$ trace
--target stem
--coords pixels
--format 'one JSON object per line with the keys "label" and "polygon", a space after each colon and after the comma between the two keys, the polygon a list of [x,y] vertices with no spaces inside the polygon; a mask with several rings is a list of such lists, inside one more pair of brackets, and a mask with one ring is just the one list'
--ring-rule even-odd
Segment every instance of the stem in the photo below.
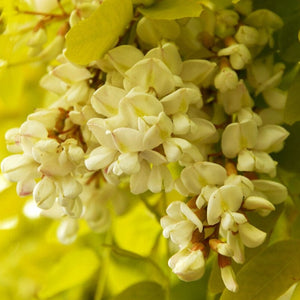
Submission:
{"label": "stem", "polygon": [[[101,269],[99,273],[99,276],[95,293],[94,300],[101,300],[103,297],[103,293],[104,293],[107,276],[108,268],[109,268],[110,260],[111,249],[107,248],[106,248],[102,251],[101,252],[103,260]],[[105,242],[111,243],[112,241],[112,237],[110,232],[108,232],[105,239],[107,241]]]}
{"label": "stem", "polygon": [[154,269],[156,269],[163,280],[164,282],[164,286],[168,287],[169,283],[169,279],[156,262],[149,257],[142,256],[134,252],[129,251],[118,247],[118,246],[110,244],[102,244],[103,247],[106,247],[111,249],[115,254],[133,259],[140,260],[144,261],[148,263],[154,267]]}
{"label": "stem", "polygon": [[18,13],[32,15],[48,17],[55,18],[60,18],[70,16],[65,12],[62,14],[47,13],[43,12],[30,11],[24,10],[20,10],[17,6],[15,9]]}
{"label": "stem", "polygon": [[155,207],[148,203],[147,199],[141,195],[140,194],[140,198],[145,205],[151,213],[153,213],[159,223],[161,218],[162,217],[159,212],[155,209]]}

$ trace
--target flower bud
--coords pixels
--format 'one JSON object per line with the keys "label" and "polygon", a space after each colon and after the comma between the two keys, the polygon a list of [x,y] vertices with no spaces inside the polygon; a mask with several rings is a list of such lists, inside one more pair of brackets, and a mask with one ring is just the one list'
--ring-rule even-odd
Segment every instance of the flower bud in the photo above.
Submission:
{"label": "flower bud", "polygon": [[259,44],[259,34],[258,30],[253,27],[244,25],[241,25],[235,35],[235,39],[239,42],[237,43],[243,44],[248,47],[252,47],[258,44]]}
{"label": "flower bud", "polygon": [[264,215],[266,215],[272,211],[276,210],[275,209],[274,205],[269,201],[264,198],[256,196],[251,196],[246,198],[243,204],[243,208],[251,210],[256,210],[259,212],[263,212]]}
{"label": "flower bud", "polygon": [[214,84],[216,88],[222,92],[226,92],[226,91],[235,89],[237,87],[238,83],[238,77],[235,71],[228,67],[225,67],[220,70],[220,71],[216,76],[214,80]]}
{"label": "flower bud", "polygon": [[234,293],[238,291],[238,286],[234,272],[230,264],[229,265],[221,266],[220,265],[221,277],[226,287],[229,291],[234,292]]}
{"label": "flower bud", "polygon": [[5,133],[5,135],[6,145],[9,152],[14,153],[18,153],[22,152],[22,148],[20,143],[21,137],[20,139],[19,128],[13,128],[9,130]]}
{"label": "flower bud", "polygon": [[75,8],[71,13],[69,19],[69,24],[71,28],[73,27],[81,21],[81,19],[79,15],[77,10]]}
{"label": "flower bud", "polygon": [[63,81],[55,76],[54,76],[50,74],[47,74],[41,78],[40,82],[40,86],[45,89],[59,95],[63,94],[67,91],[68,87],[68,85]]}
{"label": "flower bud", "polygon": [[43,45],[47,40],[47,36],[46,32],[44,28],[40,28],[37,31],[33,32],[33,33],[31,37],[27,43],[28,46],[33,47],[37,47]]}
{"label": "flower bud", "polygon": [[78,221],[74,219],[70,218],[67,218],[62,221],[57,231],[57,236],[59,241],[64,244],[70,244],[75,241],[79,227],[78,225]]}
{"label": "flower bud", "polygon": [[92,75],[86,68],[72,64],[73,63],[65,63],[58,66],[52,70],[51,74],[65,81],[66,82],[77,82],[89,79]]}
{"label": "flower bud", "polygon": [[41,12],[45,12],[46,13],[50,12],[59,6],[57,0],[34,0],[35,6],[37,11]]}
{"label": "flower bud", "polygon": [[4,176],[9,180],[15,182],[21,181],[25,179],[26,178],[39,178],[41,174],[39,173],[37,169],[39,165],[33,160],[31,156],[26,155],[22,154],[15,154],[17,155],[13,155],[9,156],[2,160],[1,165],[1,170]]}
{"label": "flower bud", "polygon": [[203,254],[201,250],[192,251],[188,248],[184,248],[170,258],[168,263],[173,272],[183,281],[194,281],[199,279],[203,276],[205,268],[205,262]]}
{"label": "flower bud", "polygon": [[34,188],[33,193],[33,197],[38,207],[42,209],[49,209],[53,206],[56,196],[56,186],[53,180],[46,176],[40,180],[36,185]]}
{"label": "flower bud", "polygon": [[217,12],[216,21],[216,30],[215,28],[216,35],[220,37],[220,38],[224,38],[233,34],[234,34],[235,30],[234,26],[238,25],[239,16],[235,11],[231,10],[221,10]]}
{"label": "flower bud", "polygon": [[57,35],[51,42],[51,43],[44,48],[39,54],[38,56],[41,60],[48,61],[52,60],[53,59],[59,54],[60,54],[64,46],[64,42],[65,42],[64,36],[60,35]]}

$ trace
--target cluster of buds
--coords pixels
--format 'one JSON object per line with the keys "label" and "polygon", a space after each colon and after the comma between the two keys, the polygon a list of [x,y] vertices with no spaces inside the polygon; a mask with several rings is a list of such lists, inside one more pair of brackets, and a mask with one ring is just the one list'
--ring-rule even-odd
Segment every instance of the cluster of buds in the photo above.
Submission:
{"label": "cluster of buds", "polygon": [[[135,45],[122,44],[108,51],[104,57],[85,66],[78,66],[68,60],[63,53],[57,57],[58,65],[52,68],[41,80],[41,86],[58,95],[59,99],[50,107],[32,113],[21,127],[7,132],[6,137],[9,151],[17,153],[2,160],[1,168],[6,178],[17,183],[17,191],[20,196],[32,195],[38,206],[49,216],[64,218],[57,234],[62,242],[69,243],[76,238],[79,217],[85,219],[91,228],[99,233],[109,228],[108,200],[112,200],[117,214],[124,212],[127,205],[126,193],[139,194],[149,191],[153,193],[177,191],[186,198],[186,202],[174,200],[167,208],[167,215],[162,218],[163,235],[174,243],[179,250],[169,259],[169,265],[178,277],[186,281],[198,280],[204,273],[206,260],[212,250],[217,253],[222,279],[229,290],[236,291],[238,286],[231,266],[231,262],[244,263],[244,246],[252,248],[262,245],[267,233],[249,223],[247,213],[252,210],[265,217],[287,198],[286,188],[280,183],[267,179],[259,179],[260,173],[273,178],[276,174],[276,163],[269,153],[280,151],[288,133],[281,125],[287,93],[278,88],[284,72],[284,64],[275,63],[272,55],[257,57],[265,47],[273,47],[273,33],[283,25],[280,18],[269,10],[252,11],[251,0],[241,0],[230,9],[216,10],[208,0],[200,17],[172,20],[152,20],[144,16],[137,21]],[[66,30],[87,17],[100,5],[99,1],[75,1],[72,14],[63,14],[69,21]],[[46,38],[42,28],[38,28],[28,44],[40,50]],[[257,109],[254,97],[261,93],[268,108]]]}

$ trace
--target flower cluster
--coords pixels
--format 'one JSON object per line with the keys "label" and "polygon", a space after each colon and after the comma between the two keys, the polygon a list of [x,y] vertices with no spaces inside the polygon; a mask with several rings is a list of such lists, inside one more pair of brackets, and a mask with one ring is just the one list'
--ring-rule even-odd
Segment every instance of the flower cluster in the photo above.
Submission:
{"label": "flower cluster", "polygon": [[[47,49],[48,58],[57,56],[58,65],[51,67],[40,83],[42,87],[58,96],[58,100],[48,108],[40,109],[30,115],[20,128],[8,130],[6,137],[8,150],[14,154],[2,160],[1,170],[9,180],[17,183],[17,193],[21,196],[32,195],[37,205],[47,216],[63,218],[58,234],[59,239],[66,244],[76,239],[79,218],[85,219],[90,227],[98,233],[109,228],[109,199],[118,215],[127,208],[127,193],[140,194],[149,191],[156,193],[177,190],[187,201],[172,201],[167,208],[167,215],[162,218],[163,235],[176,245],[178,251],[169,259],[169,265],[178,277],[188,282],[203,277],[206,260],[212,250],[217,253],[222,278],[228,290],[235,291],[239,288],[231,266],[232,260],[240,264],[245,261],[244,247],[258,247],[265,241],[266,233],[249,222],[247,213],[253,211],[265,217],[287,198],[286,187],[270,178],[276,176],[276,163],[270,154],[281,150],[289,133],[281,126],[287,94],[279,87],[284,71],[283,63],[275,63],[273,55],[264,56],[263,49],[274,46],[273,33],[283,26],[282,20],[269,10],[252,11],[251,0],[241,0],[230,9],[217,9],[208,1],[199,17],[170,20],[153,20],[144,16],[136,21],[134,44],[120,44],[106,53],[104,57],[85,66],[79,66],[69,61],[62,52],[64,35],[68,29],[89,16],[99,5],[98,1],[74,1],[74,8],[71,14],[62,13],[69,22],[59,34],[60,45]],[[40,54],[47,37],[40,23],[27,45]],[[260,93],[267,108],[258,109],[255,98]],[[259,179],[260,173],[269,179]]]}

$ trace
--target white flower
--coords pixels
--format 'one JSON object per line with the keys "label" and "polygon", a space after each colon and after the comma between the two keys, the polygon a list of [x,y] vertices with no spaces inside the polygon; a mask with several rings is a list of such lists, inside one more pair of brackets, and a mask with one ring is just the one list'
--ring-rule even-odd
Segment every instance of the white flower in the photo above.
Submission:
{"label": "white flower", "polygon": [[1,169],[4,176],[9,180],[15,182],[23,181],[23,180],[27,179],[32,180],[30,179],[40,178],[41,174],[38,170],[38,168],[39,164],[34,161],[31,156],[23,154],[15,154],[17,155],[13,155],[9,156],[2,160],[1,165]]}
{"label": "white flower", "polygon": [[125,72],[138,62],[144,58],[142,51],[133,46],[129,45],[122,45],[118,47],[116,47],[108,51],[104,58],[105,59],[111,64],[114,69],[115,69],[123,75],[125,74]]}
{"label": "white flower", "polygon": [[258,131],[257,141],[254,147],[254,149],[260,151],[264,151],[268,153],[273,152],[277,152],[281,150],[283,146],[283,141],[288,137],[289,133],[289,132],[282,127],[277,125],[265,125],[261,127],[260,127]]}
{"label": "white flower", "polygon": [[245,246],[250,247],[248,248],[253,248],[257,247],[263,243],[266,237],[266,233],[262,231],[250,224],[251,223],[245,222],[247,223],[239,224],[238,229],[238,230],[241,240]]}
{"label": "white flower", "polygon": [[228,212],[229,214],[238,210],[241,206],[243,199],[243,195],[241,187],[234,185],[226,185],[221,187],[212,193],[208,201],[207,214],[207,220],[209,225],[213,225],[219,222],[221,218],[225,217],[224,213]]}
{"label": "white flower", "polygon": [[163,45],[156,48],[154,48],[147,52],[147,53],[144,58],[157,58],[163,61],[167,67],[171,70],[172,73],[179,76],[182,69],[182,63],[180,55],[175,44],[171,43],[164,43]]}
{"label": "white flower", "polygon": [[277,162],[273,160],[271,156],[267,153],[266,152],[253,150],[253,151],[246,150],[242,150],[239,154],[238,156],[238,160],[237,169],[240,171],[255,171],[261,173],[266,173],[273,177],[276,175],[276,168]]}
{"label": "white flower", "polygon": [[147,58],[138,62],[131,68],[125,73],[124,86],[126,91],[130,91],[133,87],[140,87],[146,92],[152,89],[156,92],[157,96],[160,98],[174,91],[175,89],[175,80],[172,73],[169,69],[160,59],[152,58]]}
{"label": "white flower", "polygon": [[167,209],[167,216],[164,216],[161,220],[161,225],[163,228],[163,234],[166,238],[170,237],[173,242],[181,247],[187,246],[191,240],[194,230],[197,229],[202,233],[203,227],[202,223],[193,211],[183,202],[179,201],[175,201],[170,204]]}
{"label": "white flower", "polygon": [[245,68],[246,65],[250,63],[251,59],[251,55],[247,47],[243,44],[235,44],[225,48],[221,49],[218,53],[218,56],[229,56],[230,62],[231,65],[233,69],[239,70]]}
{"label": "white flower", "polygon": [[253,185],[254,183],[255,191],[258,191],[273,204],[279,204],[286,200],[288,196],[287,188],[283,185],[277,182],[269,180],[258,179],[256,180],[252,180]]}
{"label": "white flower", "polygon": [[73,83],[78,82],[85,80],[86,80],[92,77],[92,74],[84,67],[78,66],[69,62],[60,65],[53,69],[50,74],[52,74],[57,77],[68,83],[71,82]]}
{"label": "white flower", "polygon": [[224,131],[222,137],[222,150],[225,156],[229,158],[233,158],[237,156],[239,152],[246,148],[253,148],[257,141],[257,136],[258,132],[256,123],[252,120],[248,120],[250,121],[246,121],[238,123],[232,123],[227,126]]}
{"label": "white flower", "polygon": [[209,85],[212,79],[217,67],[216,63],[205,60],[194,59],[192,60],[187,60],[183,62],[182,69],[180,76],[184,82],[192,82],[197,85],[205,86]]}
{"label": "white flower", "polygon": [[254,186],[251,180],[244,176],[233,174],[229,176],[228,176],[224,183],[226,185],[235,185],[239,186],[242,190],[243,196],[246,197],[250,196],[254,189]]}
{"label": "white flower", "polygon": [[111,117],[117,115],[117,114],[119,110],[119,103],[120,101],[126,94],[125,90],[106,84],[105,84],[95,91],[91,99],[91,102],[92,106],[96,112],[106,117]]}
{"label": "white flower", "polygon": [[244,80],[240,80],[235,88],[231,90],[228,90],[228,89],[224,92],[218,92],[217,97],[218,97],[218,101],[222,104],[226,113],[230,115],[238,112],[244,107],[251,107],[255,104],[253,100],[249,94],[248,90],[245,85],[243,81]]}
{"label": "white flower", "polygon": [[195,104],[196,102],[199,108],[203,105],[202,98],[202,96],[199,89],[198,88],[184,87],[185,88],[180,88],[178,89],[174,92],[166,96],[160,100],[160,103],[162,103],[165,113],[169,115],[171,114],[182,113],[186,113],[188,109],[190,104]]}
{"label": "white flower", "polygon": [[170,268],[172,268],[172,270],[181,280],[186,281],[194,281],[199,279],[203,276],[205,269],[205,260],[203,254],[201,250],[195,250],[193,251],[188,248],[184,248],[170,258],[168,263]]}
{"label": "white flower", "polygon": [[[199,195],[203,187],[207,185],[223,185],[226,178],[226,170],[221,166],[217,164],[210,162],[199,162],[187,167],[181,172],[180,176],[180,180],[185,188],[189,193],[191,195]],[[181,191],[179,188],[179,192]]]}

